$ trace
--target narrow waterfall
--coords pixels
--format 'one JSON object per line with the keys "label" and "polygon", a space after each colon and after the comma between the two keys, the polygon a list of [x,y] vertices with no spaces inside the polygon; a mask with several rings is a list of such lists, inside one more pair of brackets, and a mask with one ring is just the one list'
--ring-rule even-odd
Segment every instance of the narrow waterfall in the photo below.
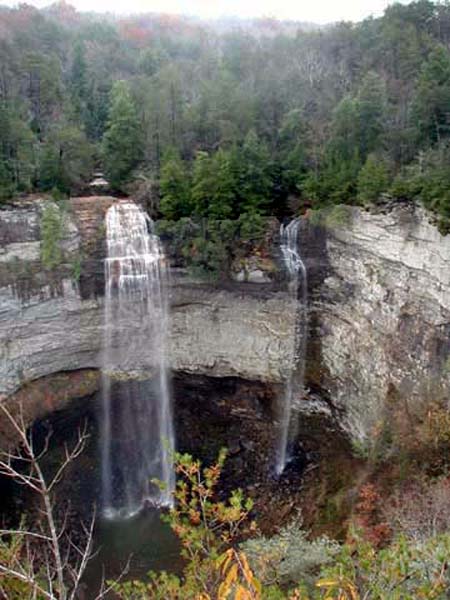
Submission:
{"label": "narrow waterfall", "polygon": [[280,233],[280,245],[283,259],[289,275],[289,289],[292,299],[295,304],[295,323],[292,338],[292,350],[290,370],[286,379],[284,395],[280,404],[279,415],[279,431],[276,469],[277,474],[281,474],[293,456],[294,446],[298,430],[298,424],[295,409],[296,404],[303,395],[304,386],[308,324],[307,272],[299,252],[299,243],[298,236],[301,219],[295,219],[286,226],[281,224]]}
{"label": "narrow waterfall", "polygon": [[[139,207],[130,202],[119,201],[108,209],[106,218],[107,256],[105,263],[105,331],[104,335],[102,437],[101,441],[103,512],[106,517],[127,517],[137,513],[146,503],[170,505],[174,479],[171,462],[174,440],[168,372],[166,361],[166,343],[168,327],[167,269],[159,238],[153,233],[153,223]],[[152,482],[153,477],[165,483],[163,491]]]}

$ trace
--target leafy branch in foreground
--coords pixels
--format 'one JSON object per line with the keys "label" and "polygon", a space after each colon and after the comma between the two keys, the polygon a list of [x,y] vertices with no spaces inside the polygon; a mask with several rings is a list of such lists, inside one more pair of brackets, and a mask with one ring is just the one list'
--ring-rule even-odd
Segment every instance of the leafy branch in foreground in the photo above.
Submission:
{"label": "leafy branch in foreground", "polygon": [[115,585],[114,590],[120,598],[130,600],[142,600],[150,598],[158,600],[186,600],[190,599],[203,600],[240,598],[244,600],[257,600],[261,598],[261,586],[251,571],[244,553],[236,551],[233,546],[244,533],[249,533],[256,530],[256,524],[249,519],[254,502],[245,498],[240,490],[234,491],[225,502],[218,499],[216,490],[227,452],[222,449],[216,463],[211,466],[202,468],[200,463],[187,454],[175,454],[175,466],[178,477],[176,489],[174,493],[175,505],[163,518],[171,527],[180,540],[182,557],[187,560],[181,577],[166,572],[149,574],[149,582],[132,581]]}

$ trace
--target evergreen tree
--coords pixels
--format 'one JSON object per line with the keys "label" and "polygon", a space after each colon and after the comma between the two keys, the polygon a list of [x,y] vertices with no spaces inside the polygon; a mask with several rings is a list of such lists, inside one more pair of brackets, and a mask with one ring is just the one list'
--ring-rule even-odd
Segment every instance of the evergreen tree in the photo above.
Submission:
{"label": "evergreen tree", "polygon": [[283,120],[280,132],[280,161],[284,172],[283,174],[289,190],[296,191],[300,188],[301,184],[307,164],[308,148],[307,130],[302,110],[296,109],[286,114]]}
{"label": "evergreen tree", "polygon": [[361,160],[364,160],[370,152],[374,151],[377,146],[380,136],[383,132],[386,100],[385,85],[381,78],[375,73],[371,71],[365,76],[360,89],[358,97],[358,103],[359,123],[355,124],[356,128],[359,124],[359,152]]}
{"label": "evergreen tree", "polygon": [[212,160],[208,153],[202,151],[197,153],[195,159],[193,167],[192,198],[195,214],[201,217],[208,217],[209,209],[209,205],[211,197],[211,193],[214,183],[214,173]]}
{"label": "evergreen tree", "polygon": [[[0,30],[9,32],[0,41],[0,194],[5,197],[39,188],[80,189],[87,174],[82,144],[103,140],[104,167],[116,190],[132,179],[136,165],[162,188],[161,211],[172,219],[195,213],[209,219],[227,219],[275,210],[283,217],[289,196],[300,196],[298,202],[354,202],[358,196],[358,173],[365,164],[362,180],[371,165],[370,154],[388,157],[393,178],[400,174],[404,186],[402,198],[415,196],[441,214],[448,212],[448,200],[442,201],[448,176],[445,163],[433,158],[429,186],[422,175],[423,157],[447,146],[450,130],[450,8],[443,2],[419,0],[406,4],[393,3],[382,17],[355,24],[339,24],[320,31],[299,32],[293,37],[287,24],[272,22],[273,35],[265,35],[260,23],[252,24],[246,32],[225,33],[189,22],[165,23],[163,33],[151,18],[104,21],[64,10],[46,13],[25,5],[0,12]],[[190,171],[194,170],[194,201],[190,191]],[[179,156],[169,161],[167,151],[175,147]]]}
{"label": "evergreen tree", "polygon": [[50,127],[54,119],[61,111],[63,103],[63,85],[61,77],[61,64],[59,59],[55,54],[51,53],[48,55],[38,52],[29,52],[23,58],[22,71],[22,75],[26,77],[27,83],[27,99],[32,116],[32,128],[37,134],[40,140],[44,137],[48,128]]}
{"label": "evergreen tree", "polygon": [[0,162],[0,202],[5,200],[11,198],[14,193],[15,189],[11,175],[11,174],[8,170],[5,162],[2,159]]}
{"label": "evergreen tree", "polygon": [[112,83],[108,77],[100,80],[94,77],[88,83],[86,98],[86,110],[84,120],[87,134],[91,140],[101,140],[104,134],[108,117],[108,106],[111,93]]}
{"label": "evergreen tree", "polygon": [[359,129],[360,119],[360,107],[357,99],[347,96],[339,103],[334,111],[331,126],[331,137],[327,148],[328,158],[336,162],[345,162],[354,161],[355,155],[359,155],[359,151],[360,133]]}
{"label": "evergreen tree", "polygon": [[65,193],[75,192],[81,190],[91,176],[93,168],[93,150],[84,133],[74,125],[62,122],[55,125],[49,133],[42,146],[40,160],[40,189],[49,190],[56,188]]}
{"label": "evergreen tree", "polygon": [[167,61],[167,56],[158,48],[146,48],[141,51],[138,61],[138,65],[139,71],[148,77],[151,77],[157,73],[163,62]]}
{"label": "evergreen tree", "polygon": [[389,184],[389,178],[387,169],[385,163],[381,160],[377,159],[375,155],[369,155],[358,176],[358,200],[363,204],[375,203],[379,200],[382,193],[387,191]]}
{"label": "evergreen tree", "polygon": [[31,191],[35,170],[35,158],[36,140],[22,113],[8,102],[0,101],[0,196],[6,199],[16,192]]}
{"label": "evergreen tree", "polygon": [[80,40],[74,46],[73,56],[70,79],[70,85],[72,102],[76,113],[84,122],[86,115],[86,106],[88,86],[87,77],[87,67],[84,46]]}
{"label": "evergreen tree", "polygon": [[192,212],[192,208],[190,184],[190,178],[186,167],[177,152],[173,151],[167,152],[163,159],[160,180],[160,191],[161,193],[160,210],[165,219],[174,220],[190,216]]}
{"label": "evergreen tree", "polygon": [[326,147],[324,162],[321,172],[314,177],[310,176],[306,179],[304,190],[313,194],[313,198],[322,201],[340,203],[353,201],[356,193],[357,176],[361,165],[360,156],[360,137],[359,103],[357,99],[350,97],[345,97],[338,105],[333,114],[331,138]]}
{"label": "evergreen tree", "polygon": [[270,164],[270,157],[268,149],[264,143],[260,141],[255,131],[251,130],[247,135],[238,155],[238,186],[240,197],[240,212],[246,212],[264,214],[267,210],[271,201],[271,180],[269,172]]}
{"label": "evergreen tree", "polygon": [[113,188],[120,189],[127,181],[132,171],[138,164],[142,156],[140,126],[135,107],[127,84],[123,81],[117,81],[111,90],[109,115],[102,143],[102,150],[105,172]]}
{"label": "evergreen tree", "polygon": [[234,205],[236,200],[236,190],[237,184],[233,151],[220,150],[210,157],[205,151],[197,153],[194,165],[192,196],[196,212],[199,216],[214,219],[221,220],[230,218],[233,214]]}
{"label": "evergreen tree", "polygon": [[431,52],[427,62],[424,66],[421,73],[414,105],[413,116],[418,132],[418,138],[421,143],[441,141],[443,137],[447,137],[450,133],[450,52],[440,44]]}
{"label": "evergreen tree", "polygon": [[237,188],[235,154],[235,150],[227,151],[220,149],[215,153],[212,162],[213,183],[211,200],[208,213],[209,217],[215,219],[229,219],[233,214],[236,202]]}

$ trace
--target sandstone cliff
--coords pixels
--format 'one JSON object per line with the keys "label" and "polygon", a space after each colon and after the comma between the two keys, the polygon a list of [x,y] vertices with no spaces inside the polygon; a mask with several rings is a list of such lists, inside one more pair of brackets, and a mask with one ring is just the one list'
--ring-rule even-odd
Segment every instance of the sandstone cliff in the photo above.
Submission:
{"label": "sandstone cliff", "polygon": [[366,438],[385,416],[391,402],[403,403],[404,410],[417,410],[420,404],[448,398],[450,390],[450,236],[442,237],[423,210],[406,204],[387,212],[370,213],[354,208],[346,225],[326,229],[326,254],[327,261],[325,277],[314,295],[314,309],[318,315],[323,375],[322,381],[335,405],[342,408],[342,421],[355,437]]}

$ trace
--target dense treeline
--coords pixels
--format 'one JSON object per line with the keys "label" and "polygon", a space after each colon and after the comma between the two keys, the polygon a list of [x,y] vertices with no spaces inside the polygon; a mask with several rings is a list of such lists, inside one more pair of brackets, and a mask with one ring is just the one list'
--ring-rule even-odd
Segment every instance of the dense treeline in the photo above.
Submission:
{"label": "dense treeline", "polygon": [[177,17],[145,16],[116,20],[80,14],[64,3],[41,12],[27,5],[0,11],[0,196],[5,199],[19,192],[57,189],[68,194],[82,190],[96,166],[104,169],[114,189],[134,193],[170,220],[193,215],[215,219],[233,219],[244,213],[283,213],[287,210],[330,203],[370,203],[385,199],[420,199],[439,214],[443,225],[450,216],[450,4],[420,0],[407,6],[396,4],[388,8],[382,18],[366,20],[358,24],[343,23],[317,30],[264,21],[239,29],[225,28]]}

